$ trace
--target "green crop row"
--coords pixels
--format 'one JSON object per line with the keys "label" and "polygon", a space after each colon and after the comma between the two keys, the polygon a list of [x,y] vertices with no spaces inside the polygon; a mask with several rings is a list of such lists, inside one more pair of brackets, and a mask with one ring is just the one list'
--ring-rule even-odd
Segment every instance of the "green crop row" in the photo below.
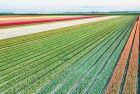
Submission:
{"label": "green crop row", "polygon": [[[0,93],[13,94],[17,93],[24,94],[38,93],[42,94],[42,93],[46,94],[55,93],[70,93],[93,92],[92,90],[96,90],[94,92],[103,92],[104,89],[116,63],[117,63],[117,59],[122,50],[129,35],[132,27],[136,17],[131,17],[121,17],[104,21],[79,25],[77,26],[69,27],[62,29],[54,30],[47,32],[40,33],[16,38],[0,41],[0,71],[1,71],[0,76]],[[105,77],[104,81],[99,82],[98,80],[99,76],[101,78]],[[109,60],[113,60],[115,62],[111,65]],[[98,88],[94,87],[99,84]],[[106,77],[106,72],[109,73]],[[110,67],[106,66],[110,64]]]}
{"label": "green crop row", "polygon": [[[8,74],[9,71],[9,73],[10,73],[13,71],[9,69],[11,69],[15,70],[13,67],[10,67],[8,70],[5,70],[1,72],[1,74],[6,73],[4,74]],[[13,66],[16,68],[16,71],[18,71],[17,68],[18,69],[20,69],[16,67],[18,66]],[[24,67],[22,66],[21,65],[23,64],[20,63],[20,67]],[[24,65],[29,62],[25,62],[27,63],[23,63]],[[52,51],[55,52],[57,51]],[[53,55],[52,57],[54,57]],[[8,71],[7,73],[6,71],[7,71]],[[89,38],[89,37],[88,36],[88,38]],[[60,50],[61,50],[61,49],[60,48]],[[46,52],[45,51],[45,53],[46,53]],[[26,59],[26,58],[25,57],[25,59]],[[34,59],[35,59],[35,58],[34,57]],[[28,59],[27,58],[27,60],[28,60]],[[30,60],[31,60],[31,59],[30,58]],[[14,61],[14,63],[15,63],[15,62]],[[12,64],[13,64],[13,63],[12,62]],[[3,68],[4,68],[4,67],[3,66]]]}
{"label": "green crop row", "polygon": [[[20,76],[22,80],[22,78],[27,76]],[[35,67],[35,69],[33,70],[38,71],[36,69],[39,69]],[[13,84],[14,82],[13,82],[14,80],[10,82]],[[4,86],[10,86],[9,84]],[[14,81],[18,81],[19,79]],[[54,58],[51,59],[54,60]],[[27,75],[30,75],[30,74],[27,74]],[[42,60],[41,58],[40,60]],[[32,67],[34,68],[33,66]],[[26,73],[23,73],[26,74]],[[33,72],[35,72],[33,71]],[[97,35],[96,35],[97,36]],[[94,37],[93,38],[94,38]],[[79,46],[79,45],[78,45]],[[79,47],[78,48],[79,48]],[[64,54],[65,55],[65,54]],[[57,59],[57,58],[56,58]],[[47,63],[47,62],[46,62]],[[51,63],[51,62],[50,62]],[[44,66],[44,65],[43,65]],[[40,67],[40,66],[39,66]],[[28,72],[28,71],[27,71]]]}
{"label": "green crop row", "polygon": [[[93,55],[99,56],[100,54],[96,52],[100,52],[98,51],[105,45],[108,40],[112,39],[115,35],[116,34],[119,32],[113,32],[110,34],[107,35],[109,36],[102,38],[104,39],[106,39],[100,42],[100,43],[95,46],[96,47],[92,49],[81,58],[79,60],[78,59],[74,65],[73,65],[60,76],[58,76],[60,77],[54,80],[51,80],[53,81],[49,84],[45,84],[47,85],[43,87],[41,91],[41,93],[44,92],[46,93],[47,91],[50,92],[57,86],[59,85],[57,84],[63,83],[63,79],[65,82],[68,78],[69,79],[70,76],[74,74],[77,70],[85,64],[88,64],[84,62],[87,62],[91,57],[95,56]],[[117,27],[116,29],[117,29],[121,27]]]}
{"label": "green crop row", "polygon": [[[76,55],[74,58],[73,56],[73,60],[72,58],[68,63],[69,63],[73,62],[71,61],[74,60],[73,63],[76,62],[79,57],[79,56],[78,54],[76,59]],[[90,47],[86,48],[88,50],[85,52],[89,51],[89,50],[95,48],[93,46],[95,46],[95,44],[89,48],[91,49],[88,48]],[[63,67],[62,65],[62,68],[60,67],[59,66],[59,70],[62,69]],[[23,91],[25,91],[31,90],[27,88],[27,89]],[[55,74],[55,72],[53,73],[52,71],[51,73]],[[45,81],[45,79],[41,80],[44,81]],[[37,85],[40,85],[38,84],[34,83]],[[84,52],[83,50],[82,54]],[[80,55],[84,56],[81,54],[80,54]],[[99,41],[99,40],[98,39],[98,41]],[[96,43],[96,45],[97,45],[97,44]],[[81,58],[81,57],[80,56],[80,58]],[[47,80],[46,79],[46,81],[47,81]],[[43,83],[42,82],[42,84],[43,84]],[[29,92],[30,92],[31,91],[29,91]]]}
{"label": "green crop row", "polygon": [[[95,74],[96,72],[94,71],[100,70],[97,68],[101,68],[99,67],[103,66],[103,64],[107,58],[107,55],[111,54],[112,49],[110,48],[108,49],[108,53],[110,54],[105,54],[107,53],[103,51],[106,51],[109,46],[112,46],[110,47],[114,48],[112,45],[112,43],[117,44],[112,40],[116,40],[114,39],[118,36],[120,37],[118,38],[119,40],[121,36],[122,38],[125,34],[125,32],[123,32],[123,34],[116,35],[109,43],[108,41],[109,45],[105,45],[103,50],[101,49],[100,48],[100,52],[104,52],[104,55],[97,61],[96,62],[97,57],[95,57],[89,62],[92,64],[93,64],[93,70],[95,70],[91,72]],[[72,84],[77,83],[75,82],[82,80],[78,78],[80,78],[84,76],[84,74],[87,74],[85,73],[89,71],[88,67],[89,69],[91,65],[92,67],[92,65],[89,64],[86,66],[81,67],[81,72],[80,70],[74,75],[72,75],[74,76],[70,78],[72,79],[67,80],[69,81],[56,92],[60,93],[64,93],[71,92],[67,90],[72,89],[70,88],[75,85]],[[102,53],[97,52],[100,54]],[[118,42],[117,39],[116,42]],[[65,91],[64,89],[65,87]],[[101,63],[98,63],[99,62]]]}
{"label": "green crop row", "polygon": [[[130,34],[131,29],[130,29],[132,25],[133,27],[132,23],[125,29],[125,35],[121,38],[118,40],[118,44],[115,43],[113,48],[113,44],[112,47],[113,52],[104,66],[96,77],[91,80],[92,81],[92,85],[91,83],[90,87],[87,92],[90,92],[88,93],[92,94],[92,92],[95,92],[95,94],[102,93],[105,87],[108,82],[109,78],[111,77],[111,73],[113,72],[115,65],[116,65],[120,55],[126,42],[127,42],[127,40]],[[110,52],[111,51],[107,52],[110,53]],[[94,91],[93,89],[94,87]]]}
{"label": "green crop row", "polygon": [[[28,45],[18,46],[17,50],[15,47],[12,49],[10,49],[11,50],[13,51],[9,51],[9,49],[8,50],[5,49],[1,51],[3,58],[1,57],[0,61],[3,63],[0,63],[0,64],[2,67],[10,63],[11,62],[13,62],[18,59],[20,59],[20,60],[26,56],[31,56],[33,54],[37,53],[39,51],[43,50],[50,51],[51,48],[52,50],[57,47],[61,47],[60,46],[65,44],[62,44],[63,42],[66,43],[66,42],[69,43],[69,42],[68,40],[73,41],[73,39],[76,40],[75,37],[79,38],[79,40],[82,36],[81,35],[85,36],[86,35],[91,33],[92,34],[95,32],[85,32],[86,31],[90,31],[88,30],[83,29],[85,30],[83,30],[84,32],[83,34],[82,31],[81,32],[80,30],[81,34],[77,33],[79,34],[74,33],[76,34],[72,33],[74,36],[71,35],[72,34],[67,34],[70,35],[69,38],[66,40],[63,36],[63,38],[62,37],[58,38],[60,39],[56,38],[57,40],[53,40],[53,44],[58,46],[49,45],[51,46],[46,45],[50,43],[50,40],[49,42],[44,40],[44,42],[42,41],[43,42],[38,42],[31,44],[33,43],[31,43],[29,47],[29,44],[27,43]],[[65,36],[66,38],[69,36]],[[17,56],[17,58],[13,58],[15,57]],[[58,39],[60,41],[57,41]],[[35,46],[33,45],[34,44],[36,45]],[[12,65],[14,63],[10,64]],[[6,60],[9,59],[8,61]],[[62,38],[63,40],[61,40]],[[37,46],[36,44],[38,44]],[[51,42],[52,44],[52,41]],[[30,48],[32,49],[29,49]]]}

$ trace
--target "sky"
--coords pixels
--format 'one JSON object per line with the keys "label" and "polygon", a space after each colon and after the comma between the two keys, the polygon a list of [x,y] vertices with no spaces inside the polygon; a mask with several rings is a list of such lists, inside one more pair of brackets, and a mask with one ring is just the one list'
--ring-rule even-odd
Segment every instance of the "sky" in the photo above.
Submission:
{"label": "sky", "polygon": [[6,12],[23,13],[50,13],[67,12],[83,12],[100,11],[106,11],[104,12],[111,11],[140,11],[140,0],[2,0],[0,3],[0,12]]}

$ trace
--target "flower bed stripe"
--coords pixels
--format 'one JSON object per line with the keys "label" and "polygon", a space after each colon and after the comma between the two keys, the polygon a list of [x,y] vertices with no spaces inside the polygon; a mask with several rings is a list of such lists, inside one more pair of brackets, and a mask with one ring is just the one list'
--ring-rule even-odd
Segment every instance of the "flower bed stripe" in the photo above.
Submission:
{"label": "flower bed stripe", "polygon": [[49,18],[35,19],[30,20],[28,19],[29,20],[22,19],[24,20],[10,21],[1,21],[0,23],[0,27],[5,26],[9,26],[18,25],[31,24],[37,23],[50,22],[63,21],[72,20],[83,19],[90,18],[94,18],[94,15],[93,17],[91,16],[84,16],[86,17],[83,16],[81,17],[69,17],[55,18]]}

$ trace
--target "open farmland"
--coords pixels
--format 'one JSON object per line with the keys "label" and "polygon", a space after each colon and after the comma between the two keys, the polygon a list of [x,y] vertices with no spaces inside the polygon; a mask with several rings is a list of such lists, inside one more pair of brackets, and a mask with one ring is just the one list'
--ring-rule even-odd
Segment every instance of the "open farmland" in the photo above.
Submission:
{"label": "open farmland", "polygon": [[[54,25],[59,21],[63,19],[64,23],[70,23],[64,20],[74,20],[73,22],[79,21],[73,19],[77,19],[83,21],[88,19],[87,23],[68,25],[67,27],[55,28],[48,30],[42,28],[38,31],[42,32],[34,32],[23,34],[17,37],[16,33],[22,31],[15,29],[19,26],[12,28],[2,28],[0,31],[0,90],[0,94],[104,94],[102,93],[109,94],[135,94],[139,92],[137,88],[138,84],[138,61],[139,55],[140,23],[140,18],[133,16],[121,16],[105,18],[101,17],[94,18],[94,16],[89,16],[71,17],[65,17],[55,18],[56,23],[51,24]],[[0,17],[0,20],[5,22],[0,22],[0,26],[9,26],[5,24],[9,24],[11,26],[15,19],[15,17],[9,17],[9,19],[5,19],[4,17]],[[16,18],[17,22],[23,23],[19,20],[29,21],[29,24],[32,22],[35,17],[30,17],[26,19],[22,17],[17,19]],[[39,27],[41,21],[48,21],[48,19],[43,17],[41,18],[38,17],[35,21],[37,21]],[[13,36],[3,37],[1,36],[5,35],[12,34],[13,30]],[[29,28],[24,29],[26,26],[20,29],[27,31]],[[34,29],[33,31],[37,31],[32,26],[28,26],[29,27]],[[100,20],[90,20],[93,19],[102,19]],[[54,19],[54,17],[50,17],[49,19]]]}

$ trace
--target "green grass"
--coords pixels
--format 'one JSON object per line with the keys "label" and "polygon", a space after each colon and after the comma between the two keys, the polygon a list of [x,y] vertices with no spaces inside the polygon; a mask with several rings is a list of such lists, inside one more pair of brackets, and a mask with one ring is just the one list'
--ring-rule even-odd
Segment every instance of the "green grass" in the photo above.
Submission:
{"label": "green grass", "polygon": [[[88,92],[94,92],[98,93],[103,91],[106,85],[115,65],[120,54],[126,42],[136,18],[132,16],[121,17],[103,21],[90,23],[59,29],[41,33],[28,35],[24,36],[0,41],[0,93],[13,94],[17,93],[24,94],[39,93],[50,94],[51,92],[56,93],[75,93],[73,94]],[[107,78],[100,81],[100,79],[97,81],[98,77],[103,78]],[[105,75],[107,71],[108,75]],[[110,63],[113,61],[115,63]],[[96,80],[93,82],[91,81]]]}

